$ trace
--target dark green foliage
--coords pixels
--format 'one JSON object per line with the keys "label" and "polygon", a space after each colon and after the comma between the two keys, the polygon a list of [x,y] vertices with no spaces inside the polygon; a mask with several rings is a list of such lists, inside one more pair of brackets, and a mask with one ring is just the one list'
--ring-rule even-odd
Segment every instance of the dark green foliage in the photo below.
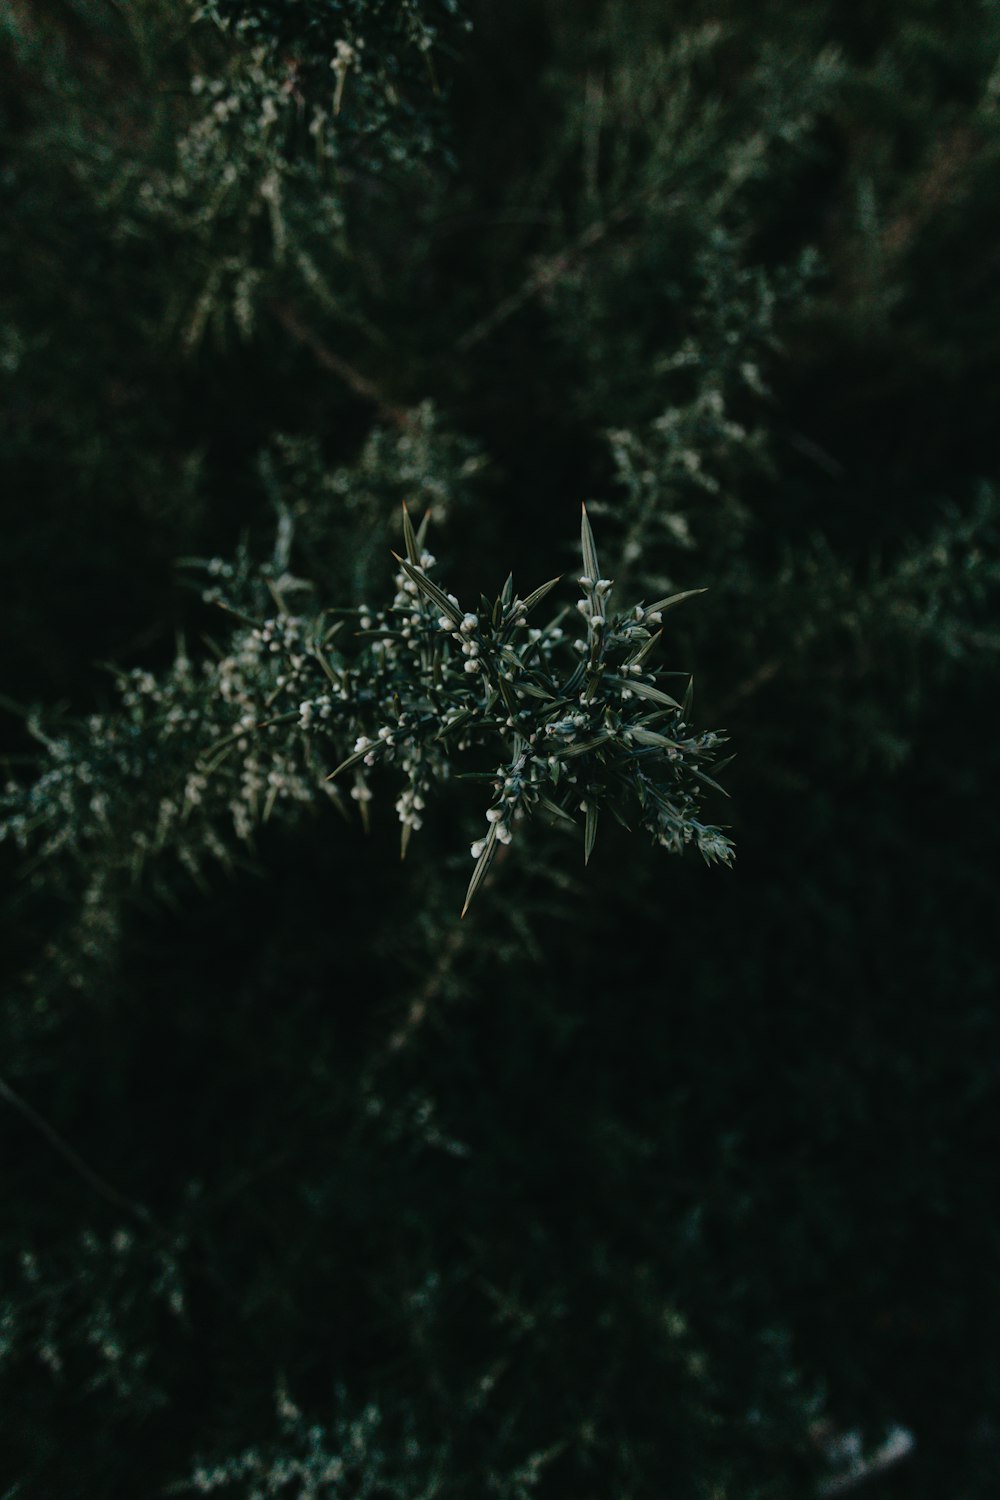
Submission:
{"label": "dark green foliage", "polygon": [[[3,13],[0,202],[5,771],[0,1094],[5,1207],[0,1233],[1,1492],[21,1500],[201,1493],[329,1500],[802,1500],[905,1427],[915,1451],[867,1483],[873,1498],[988,1500],[1000,1465],[995,867],[999,534],[996,451],[999,11],[996,5],[519,0],[503,5],[328,0],[15,4]],[[739,847],[731,871],[668,858],[640,828],[726,859],[729,840],[700,821],[699,802]],[[738,758],[719,772],[717,735],[687,725],[721,726]]]}

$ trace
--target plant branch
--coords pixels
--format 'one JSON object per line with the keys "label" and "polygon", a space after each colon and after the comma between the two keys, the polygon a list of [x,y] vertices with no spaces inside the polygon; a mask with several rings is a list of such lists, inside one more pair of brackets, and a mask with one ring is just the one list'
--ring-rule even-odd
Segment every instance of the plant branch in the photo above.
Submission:
{"label": "plant branch", "polygon": [[373,403],[382,417],[403,430],[411,424],[407,409],[388,399],[383,391],[371,380],[360,372],[328,346],[312,326],[307,323],[297,309],[289,303],[279,302],[271,305],[275,318],[294,340],[309,349],[322,367],[339,378],[356,394]]}
{"label": "plant branch", "polygon": [[24,1099],[0,1076],[0,1096],[26,1120],[70,1165],[87,1183],[107,1201],[131,1214],[147,1226],[153,1223],[151,1217],[146,1209],[127,1198],[96,1172],[30,1104]]}
{"label": "plant branch", "polygon": [[[443,944],[436,964],[410,1005],[405,1019],[387,1041],[386,1054],[397,1054],[405,1048],[426,1019],[431,1005],[439,996],[459,957],[466,946],[469,935],[474,929],[457,921]],[[511,846],[500,845],[497,850],[492,867],[483,884],[483,890],[488,889],[495,880],[498,869],[510,854]]]}
{"label": "plant branch", "polygon": [[604,217],[591,223],[573,240],[558,253],[543,260],[521,286],[507,296],[490,312],[459,337],[454,346],[456,352],[465,353],[493,332],[539,293],[557,281],[577,259],[602,240],[629,216],[636,206],[636,199],[629,199],[619,205]]}

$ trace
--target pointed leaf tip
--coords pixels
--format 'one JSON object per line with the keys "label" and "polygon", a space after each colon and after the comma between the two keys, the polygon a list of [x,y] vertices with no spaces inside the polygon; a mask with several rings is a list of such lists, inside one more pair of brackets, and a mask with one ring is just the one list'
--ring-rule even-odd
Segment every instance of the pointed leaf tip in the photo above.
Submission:
{"label": "pointed leaf tip", "polygon": [[392,551],[392,555],[404,572],[435,605],[441,614],[449,618],[457,625],[461,623],[461,611],[456,608],[440,588],[435,584],[420,570],[419,566],[410,563]]}
{"label": "pointed leaf tip", "polygon": [[406,551],[409,562],[414,566],[418,566],[420,561],[420,550],[405,500],[402,502],[403,528]]}
{"label": "pointed leaf tip", "polygon": [[528,613],[547,596],[550,591],[561,581],[561,575],[532,591],[523,602],[525,613]]}
{"label": "pointed leaf tip", "polygon": [[589,860],[595,843],[599,813],[597,808],[593,803],[588,801],[586,809],[585,820],[584,842],[585,864],[589,864]]}
{"label": "pointed leaf tip", "polygon": [[707,586],[680,592],[654,601],[650,604],[644,606],[644,611],[647,617],[650,613],[657,612],[662,613],[677,606],[688,599],[709,591]]}
{"label": "pointed leaf tip", "polygon": [[584,575],[592,580],[592,585],[596,585],[598,579],[600,575],[595,543],[585,504],[582,504],[581,527],[581,546],[584,569]]}
{"label": "pointed leaf tip", "polygon": [[484,847],[478,859],[469,884],[461,914],[461,919],[465,916],[473,898],[487,873],[495,855],[497,841],[496,824],[491,824],[486,838]]}

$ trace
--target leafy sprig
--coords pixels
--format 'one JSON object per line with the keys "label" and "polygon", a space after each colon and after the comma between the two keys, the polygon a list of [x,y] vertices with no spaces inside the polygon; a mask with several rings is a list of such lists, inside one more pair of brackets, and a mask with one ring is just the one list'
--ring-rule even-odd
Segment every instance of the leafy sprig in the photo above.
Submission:
{"label": "leafy sprig", "polygon": [[526,819],[541,817],[581,825],[585,860],[594,849],[600,813],[606,810],[626,827],[639,826],[671,852],[693,844],[707,860],[731,860],[731,844],[721,831],[699,821],[699,798],[717,766],[722,735],[692,729],[687,708],[661,687],[650,661],[660,642],[662,613],[697,590],[623,611],[611,611],[612,582],[601,577],[591,525],[582,512],[581,635],[568,631],[566,606],[541,626],[532,622],[560,580],[553,579],[521,598],[509,576],[495,599],[468,610],[430,574],[435,562],[426,547],[427,517],[418,529],[403,508],[403,550],[388,607],[301,611],[291,603],[312,586],[272,569],[251,582],[242,566],[210,564],[206,598],[225,609],[235,628],[217,660],[197,668],[184,656],[162,679],[137,671],[120,677],[120,711],[44,737],[47,763],[34,787],[8,790],[1,834],[38,845],[41,856],[71,853],[94,880],[101,871],[101,903],[106,901],[109,869],[135,879],[148,858],[171,847],[195,873],[205,856],[226,858],[225,826],[247,841],[258,823],[311,802],[323,790],[344,810],[340,787],[346,782],[364,820],[385,771],[399,774],[403,782],[395,803],[404,855],[435,789],[459,775],[491,785],[485,833],[471,845],[476,863],[465,900],[465,911],[498,852]]}

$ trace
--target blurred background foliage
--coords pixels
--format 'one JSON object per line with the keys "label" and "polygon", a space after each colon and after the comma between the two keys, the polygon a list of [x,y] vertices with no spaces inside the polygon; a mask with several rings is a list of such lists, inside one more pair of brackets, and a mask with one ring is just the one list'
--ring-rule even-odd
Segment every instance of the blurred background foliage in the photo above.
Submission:
{"label": "blurred background foliage", "polygon": [[[34,870],[6,845],[0,1345],[7,1496],[565,1497],[569,1500],[797,1500],[837,1475],[826,1439],[856,1430],[869,1451],[898,1423],[916,1439],[909,1459],[867,1482],[873,1497],[993,1496],[1000,1459],[996,828],[998,761],[989,708],[997,689],[1000,28],[998,4],[570,0],[266,0],[187,7],[169,0],[13,0],[3,13],[0,190],[4,693],[11,704],[89,715],[114,701],[106,663],[159,670],[218,635],[218,616],[177,577],[184,556],[271,555],[280,515],[295,570],[347,605],[387,588],[400,499],[433,515],[433,544],[458,592],[497,589],[510,566],[525,589],[574,564],[580,499],[592,509],[607,569],[638,598],[707,584],[711,592],[668,618],[669,663],[695,672],[698,722],[728,729],[738,754],[716,808],[739,845],[731,873],[666,859],[610,827],[589,867],[554,834],[505,860],[462,927],[456,921],[479,810],[460,796],[435,810],[402,867],[387,788],[367,837],[321,802],[314,817],[262,829],[253,857],[193,881],[180,865],[138,882],[102,953],[75,951],[65,871]],[[9,778],[29,780],[37,747],[15,711],[2,730]]]}

